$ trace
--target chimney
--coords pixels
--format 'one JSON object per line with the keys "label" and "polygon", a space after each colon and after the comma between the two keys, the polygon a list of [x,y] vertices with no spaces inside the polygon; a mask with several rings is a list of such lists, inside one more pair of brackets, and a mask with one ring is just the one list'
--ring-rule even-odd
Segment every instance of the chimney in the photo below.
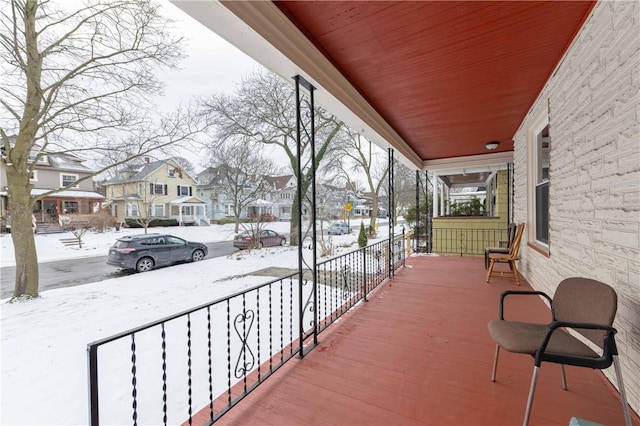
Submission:
{"label": "chimney", "polygon": [[151,163],[150,162],[150,158],[148,157],[144,157],[144,162],[147,164]]}

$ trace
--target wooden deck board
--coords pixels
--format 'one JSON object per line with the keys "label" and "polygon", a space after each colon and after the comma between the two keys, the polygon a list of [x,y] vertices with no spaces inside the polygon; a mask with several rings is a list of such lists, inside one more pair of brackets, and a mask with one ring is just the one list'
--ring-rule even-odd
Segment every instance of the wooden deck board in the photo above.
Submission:
{"label": "wooden deck board", "polygon": [[[533,366],[531,357],[501,351],[496,383],[490,381],[495,346],[487,331],[487,322],[497,317],[500,292],[508,289],[529,288],[525,280],[518,288],[513,278],[495,276],[486,284],[482,258],[417,256],[407,259],[407,266],[370,295],[369,301],[360,304],[319,336],[319,345],[304,358],[291,360],[256,390],[217,422],[224,425],[506,425],[521,424]],[[573,416],[608,425],[624,425],[622,410],[617,394],[599,371],[567,366],[568,391],[561,390],[559,365],[544,364],[541,370],[530,425],[567,425]],[[535,298],[518,298],[506,315],[546,323],[550,312],[541,301]],[[202,424],[203,417],[196,417],[193,424]],[[633,425],[640,425],[635,415]]]}

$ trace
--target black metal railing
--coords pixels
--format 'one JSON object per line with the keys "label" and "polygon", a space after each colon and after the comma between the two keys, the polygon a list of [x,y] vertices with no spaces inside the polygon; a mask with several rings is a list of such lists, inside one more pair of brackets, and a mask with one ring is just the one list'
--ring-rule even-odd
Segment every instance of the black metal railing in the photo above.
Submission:
{"label": "black metal railing", "polygon": [[422,246],[425,245],[429,248],[430,253],[450,254],[469,255],[483,255],[485,247],[497,247],[503,245],[506,247],[508,240],[508,233],[507,229],[482,229],[440,228],[433,227],[431,234],[431,241],[427,242],[423,240],[417,244]]}
{"label": "black metal railing", "polygon": [[[400,235],[324,261],[317,265],[316,297],[312,297],[314,284],[310,273],[304,272],[300,284],[298,272],[255,286],[228,296],[92,343],[88,344],[89,421],[90,425],[109,424],[193,424],[195,414],[205,410],[206,415],[197,417],[209,424],[217,420],[300,351],[299,341],[325,329],[361,300],[366,300],[368,293],[392,274],[389,265],[396,269],[403,265],[405,256],[404,236]],[[302,308],[298,300],[307,301]],[[302,337],[297,330],[305,330]]]}

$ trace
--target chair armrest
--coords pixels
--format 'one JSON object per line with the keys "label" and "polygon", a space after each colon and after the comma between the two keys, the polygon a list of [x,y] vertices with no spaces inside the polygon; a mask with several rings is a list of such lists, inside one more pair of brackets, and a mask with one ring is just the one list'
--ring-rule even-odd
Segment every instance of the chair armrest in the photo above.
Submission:
{"label": "chair armrest", "polygon": [[[547,325],[547,329],[541,345],[535,355],[535,365],[539,366],[545,355],[547,346],[554,332],[560,328],[587,329],[607,331],[607,335],[612,338],[618,331],[613,327],[605,324],[587,323],[582,323],[563,321],[554,321]],[[612,350],[614,355],[618,353],[613,340],[608,344],[604,344],[604,351],[601,355],[600,359],[586,359],[583,357],[562,355],[566,357],[573,358],[574,363],[571,365],[576,365],[594,368],[606,368],[611,363],[607,361],[608,355],[607,351]],[[560,357],[560,354],[555,357]]]}
{"label": "chair armrest", "polygon": [[553,321],[548,325],[548,329],[554,330],[561,327],[567,328],[590,329],[611,331],[609,332],[617,333],[617,329],[611,326],[605,324],[589,323],[580,323],[564,321]]}
{"label": "chair armrest", "polygon": [[531,291],[525,290],[508,290],[501,293],[499,310],[500,320],[504,320],[504,303],[507,296],[512,295],[535,295],[542,296],[547,299],[547,300],[552,308],[552,299],[546,293],[539,291],[529,290]]}

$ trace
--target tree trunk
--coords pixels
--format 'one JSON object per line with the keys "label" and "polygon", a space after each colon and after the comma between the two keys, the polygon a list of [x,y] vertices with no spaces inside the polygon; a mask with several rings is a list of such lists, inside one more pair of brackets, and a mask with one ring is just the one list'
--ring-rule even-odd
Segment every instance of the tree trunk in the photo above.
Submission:
{"label": "tree trunk", "polygon": [[291,211],[292,211],[290,225],[290,246],[295,247],[293,246],[298,246],[298,225],[299,227],[298,218],[298,198],[297,193],[294,197],[294,199]]}
{"label": "tree trunk", "polygon": [[14,190],[14,188],[27,186],[31,189],[28,173],[17,173],[14,167],[6,167],[10,198],[9,204],[11,219],[11,235],[14,247],[16,264],[15,284],[13,298],[24,296],[32,298],[38,297],[39,270],[33,230],[32,225],[33,199],[25,191]]}
{"label": "tree trunk", "polygon": [[370,221],[369,227],[371,231],[369,232],[374,233],[375,233],[375,229],[379,207],[378,197],[377,193],[375,193],[372,202],[372,207]]}

